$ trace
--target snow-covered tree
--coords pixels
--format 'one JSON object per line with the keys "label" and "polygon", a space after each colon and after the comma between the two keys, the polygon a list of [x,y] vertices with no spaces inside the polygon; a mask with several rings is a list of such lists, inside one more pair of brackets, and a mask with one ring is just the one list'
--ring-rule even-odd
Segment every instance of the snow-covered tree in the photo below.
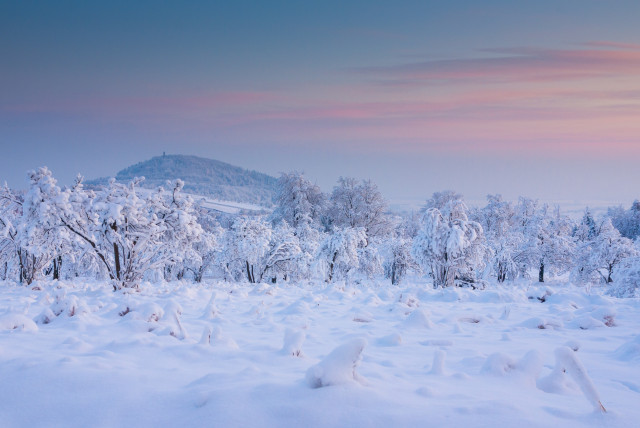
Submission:
{"label": "snow-covered tree", "polygon": [[409,238],[399,237],[395,237],[390,239],[385,240],[385,244],[383,248],[384,258],[384,270],[386,277],[390,279],[392,284],[396,285],[400,283],[407,273],[411,270],[418,272],[420,271],[420,267],[413,258],[411,254],[412,246],[413,241]]}
{"label": "snow-covered tree", "polygon": [[574,229],[573,235],[577,242],[581,243],[591,241],[597,234],[597,225],[595,220],[589,208],[587,207],[580,222]]}
{"label": "snow-covered tree", "polygon": [[298,258],[297,270],[291,273],[292,278],[297,279],[307,279],[311,277],[312,273],[312,267],[314,263],[320,246],[326,237],[327,235],[309,222],[298,223],[298,226],[295,230],[295,234],[298,239],[299,246],[301,252]]}
{"label": "snow-covered tree", "polygon": [[443,190],[445,191],[434,192],[431,198],[427,200],[424,206],[421,211],[424,215],[429,209],[435,208],[441,211],[448,205],[453,201],[464,201],[463,195],[451,190]]}
{"label": "snow-covered tree", "polygon": [[481,224],[486,238],[487,245],[491,251],[492,269],[498,281],[512,280],[518,277],[521,271],[522,253],[521,248],[523,241],[523,235],[515,227],[515,209],[511,203],[503,200],[502,195],[487,195],[487,204],[484,208],[472,210],[470,217]]}
{"label": "snow-covered tree", "polygon": [[423,213],[414,211],[402,214],[400,217],[396,218],[395,222],[397,226],[395,230],[397,235],[398,236],[403,238],[412,240],[418,234],[420,230],[422,225],[422,221]]}
{"label": "snow-covered tree", "polygon": [[616,297],[640,297],[640,257],[636,256],[624,259],[620,264],[620,266],[614,276],[614,280],[607,293]]}
{"label": "snow-covered tree", "polygon": [[54,279],[59,279],[63,253],[68,252],[69,242],[69,237],[66,230],[61,228],[56,213],[55,203],[59,199],[61,191],[48,168],[44,167],[28,173],[30,184],[28,191],[23,196],[12,191],[5,185],[0,192],[0,227],[2,231],[2,252],[5,256],[5,275],[9,270],[9,263],[17,264],[19,281],[28,284],[47,273],[51,273]]}
{"label": "snow-covered tree", "polygon": [[221,233],[221,228],[219,233],[212,231],[204,230],[197,241],[193,242],[191,246],[191,250],[183,262],[184,269],[192,272],[194,281],[200,283],[208,270],[215,262],[217,254],[219,250],[218,241],[218,237]]}
{"label": "snow-covered tree", "polygon": [[[51,264],[53,279],[59,279],[63,253],[69,248],[69,236],[68,231],[61,227],[57,213],[55,202],[61,197],[61,191],[49,168],[43,167],[29,173],[30,187],[24,197],[24,202],[22,208],[22,218],[18,229],[18,233],[22,249],[27,252],[31,260],[25,280],[28,284],[38,276],[42,274],[43,269]],[[21,263],[22,268],[25,269],[25,264]]]}
{"label": "snow-covered tree", "polygon": [[331,195],[328,214],[332,225],[341,228],[363,228],[368,238],[375,238],[389,235],[392,230],[392,224],[386,212],[387,208],[387,203],[376,185],[370,180],[364,180],[360,182],[353,178],[340,177],[337,187],[335,186]]}
{"label": "snow-covered tree", "polygon": [[24,277],[24,270],[17,268],[20,264],[23,250],[20,245],[17,228],[21,221],[22,213],[23,197],[9,188],[6,184],[0,190],[0,261],[2,264],[0,271],[1,277],[4,281],[15,274],[21,282]]}
{"label": "snow-covered tree", "polygon": [[413,242],[412,254],[414,258],[433,278],[434,287],[444,287],[453,286],[456,282],[460,285],[468,284],[472,285],[478,279],[477,274],[484,266],[486,255],[482,226],[477,222],[468,219],[466,205],[460,199],[452,199],[443,207],[442,212],[437,208],[429,208],[425,214],[423,227]]}
{"label": "snow-covered tree", "polygon": [[364,228],[355,228],[347,227],[345,228],[335,228],[333,232],[324,240],[319,249],[318,257],[320,262],[324,264],[326,275],[326,281],[331,282],[335,279],[348,278],[349,273],[358,268],[360,263],[359,256],[359,249],[365,246],[367,242],[367,237]]}
{"label": "snow-covered tree", "polygon": [[523,240],[521,257],[523,261],[522,265],[529,268],[538,269],[538,282],[544,282],[545,273],[559,274],[570,270],[574,260],[574,245],[570,235],[573,229],[571,222],[566,216],[562,216],[558,210],[551,214],[547,205],[539,206],[538,201],[521,197],[516,207],[515,222],[515,228],[517,232],[522,234]]}
{"label": "snow-covered tree", "polygon": [[610,208],[608,211],[608,215],[611,219],[613,226],[620,232],[622,236],[633,240],[640,236],[640,201],[636,199],[628,210],[624,210],[622,207]]}
{"label": "snow-covered tree", "polygon": [[368,240],[367,245],[362,247],[358,248],[358,258],[359,260],[358,271],[367,276],[367,278],[371,279],[380,274],[384,273],[383,265],[384,261],[379,248],[379,243]]}
{"label": "snow-covered tree", "polygon": [[610,218],[606,218],[599,228],[597,236],[593,239],[590,250],[590,265],[601,277],[604,283],[611,283],[614,270],[626,258],[636,256],[637,252],[631,240],[622,236],[618,230],[613,226]]}
{"label": "snow-covered tree", "polygon": [[238,273],[241,271],[249,283],[254,283],[260,279],[261,265],[263,259],[269,251],[270,247],[272,232],[271,226],[263,220],[239,217],[233,224],[230,231],[226,236],[225,245],[223,249],[223,263],[230,274],[236,279],[238,279]]}
{"label": "snow-covered tree", "polygon": [[108,185],[94,193],[85,191],[80,183],[62,193],[58,207],[58,214],[62,225],[73,234],[78,242],[92,252],[112,281],[114,289],[137,287],[145,272],[152,270],[163,269],[165,265],[174,263],[181,260],[190,243],[198,239],[202,231],[194,215],[191,199],[181,196],[182,181],[176,180],[169,191],[165,191],[161,188],[142,197],[146,192],[140,191],[137,185],[143,179],[137,179],[125,185],[112,179]]}
{"label": "snow-covered tree", "polygon": [[277,181],[276,206],[271,218],[276,227],[285,224],[282,230],[291,228],[300,252],[296,257],[296,269],[287,273],[286,277],[295,277],[296,279],[309,278],[311,274],[311,267],[319,245],[323,238],[323,230],[328,220],[326,212],[327,204],[327,199],[325,194],[321,192],[320,188],[306,179],[302,173],[295,171],[288,173],[283,173]]}
{"label": "snow-covered tree", "polygon": [[301,269],[305,268],[306,261],[302,256],[299,240],[294,231],[287,223],[283,221],[273,229],[269,243],[269,247],[261,262],[258,282],[260,282],[268,276],[270,276],[272,282],[276,282],[278,275],[285,280],[295,274]]}
{"label": "snow-covered tree", "polygon": [[282,221],[286,222],[295,229],[296,229],[304,223],[320,224],[321,218],[325,210],[326,198],[318,186],[306,179],[302,173],[295,171],[287,173],[282,173],[277,182],[276,189],[276,207],[272,215],[272,219],[276,224]]}

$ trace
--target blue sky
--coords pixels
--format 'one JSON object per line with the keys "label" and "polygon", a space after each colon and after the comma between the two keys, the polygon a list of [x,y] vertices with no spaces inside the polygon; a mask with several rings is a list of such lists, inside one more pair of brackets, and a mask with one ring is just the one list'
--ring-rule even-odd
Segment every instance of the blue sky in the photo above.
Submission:
{"label": "blue sky", "polygon": [[25,186],[25,170],[47,164],[64,185],[78,172],[90,178],[113,174],[125,166],[164,152],[206,156],[275,175],[282,171],[300,168],[327,190],[340,175],[374,179],[390,199],[424,199],[434,191],[453,187],[475,201],[490,193],[502,193],[510,199],[523,194],[542,199],[605,200],[628,204],[637,197],[640,115],[640,1],[514,1],[186,2],[48,2],[12,1],[0,2],[0,134],[2,179],[17,187]]}

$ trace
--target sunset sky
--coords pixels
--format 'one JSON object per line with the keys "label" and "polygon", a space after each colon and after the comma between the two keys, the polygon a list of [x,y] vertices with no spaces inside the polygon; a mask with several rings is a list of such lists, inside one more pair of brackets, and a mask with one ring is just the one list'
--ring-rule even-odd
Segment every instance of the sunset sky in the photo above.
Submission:
{"label": "sunset sky", "polygon": [[131,1],[1,1],[0,8],[0,179],[15,187],[26,187],[25,170],[48,164],[63,185],[79,172],[89,178],[110,175],[131,164],[163,153],[200,155],[276,175],[281,171],[301,170],[328,191],[339,175],[374,179],[390,201],[423,200],[436,190],[455,189],[471,200],[482,200],[487,193],[501,193],[510,200],[525,195],[546,200],[605,201],[629,205],[640,193],[640,1],[568,0],[508,1],[229,1],[225,2]]}

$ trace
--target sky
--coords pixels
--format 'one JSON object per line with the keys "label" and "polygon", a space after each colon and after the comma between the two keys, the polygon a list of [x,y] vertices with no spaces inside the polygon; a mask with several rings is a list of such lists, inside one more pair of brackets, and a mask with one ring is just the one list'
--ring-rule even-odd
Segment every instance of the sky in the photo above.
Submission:
{"label": "sky", "polygon": [[450,189],[463,193],[468,200],[481,202],[487,194],[502,193],[508,200],[523,195],[543,200],[630,205],[640,194],[640,2],[636,0],[438,1],[169,1],[67,1],[45,2],[0,0],[0,180],[18,188],[27,186],[26,171],[46,164],[62,184],[69,184],[78,173],[90,178],[115,175],[120,169],[163,153],[200,155],[274,175],[291,170],[302,171],[325,190],[330,190],[340,175],[373,179],[392,203],[423,201],[435,191]]}

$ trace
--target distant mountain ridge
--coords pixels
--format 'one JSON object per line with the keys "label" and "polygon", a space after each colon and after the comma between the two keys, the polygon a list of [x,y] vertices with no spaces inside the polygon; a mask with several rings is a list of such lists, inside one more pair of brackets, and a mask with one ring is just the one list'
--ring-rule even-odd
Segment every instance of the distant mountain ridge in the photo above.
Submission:
{"label": "distant mountain ridge", "polygon": [[[185,182],[184,191],[190,193],[222,200],[254,204],[269,207],[273,205],[275,190],[276,178],[266,174],[246,169],[216,160],[187,155],[161,155],[125,168],[116,174],[115,179],[120,182],[127,182],[136,177],[145,177],[142,187],[153,188],[166,185],[167,180],[181,179]],[[87,181],[86,185],[93,186],[107,184],[107,177]]]}

